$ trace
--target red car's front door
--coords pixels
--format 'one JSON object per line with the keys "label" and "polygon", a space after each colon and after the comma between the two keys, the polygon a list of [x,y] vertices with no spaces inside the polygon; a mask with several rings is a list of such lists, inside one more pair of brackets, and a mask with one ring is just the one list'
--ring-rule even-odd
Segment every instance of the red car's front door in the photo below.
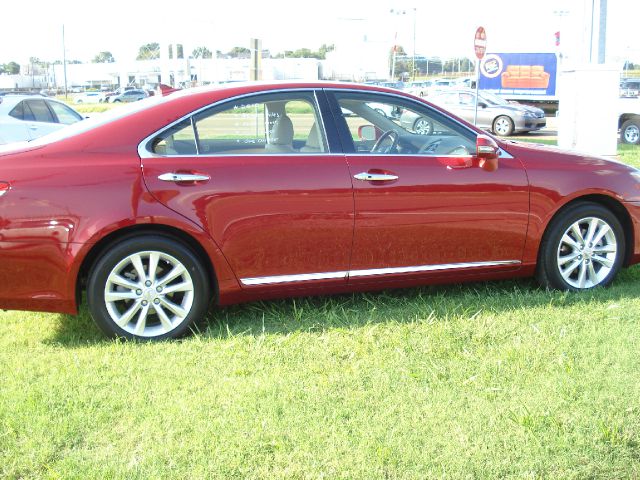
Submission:
{"label": "red car's front door", "polygon": [[[346,154],[354,184],[355,210],[356,214],[353,252],[350,270],[350,283],[369,282],[381,275],[443,275],[505,268],[517,268],[522,258],[528,220],[529,201],[528,184],[525,170],[519,161],[506,155],[501,159],[498,170],[490,172],[471,166],[475,147],[474,133],[426,106],[416,105],[387,95],[336,93],[341,126],[346,150],[350,149],[349,142],[353,142],[352,152]],[[411,129],[419,120],[428,120],[430,133],[425,135]],[[365,139],[375,131],[378,141]]]}

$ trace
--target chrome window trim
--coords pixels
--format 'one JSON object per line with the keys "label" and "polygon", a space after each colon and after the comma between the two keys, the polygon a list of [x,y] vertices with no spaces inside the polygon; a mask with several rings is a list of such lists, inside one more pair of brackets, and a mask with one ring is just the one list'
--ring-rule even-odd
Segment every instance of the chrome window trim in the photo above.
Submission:
{"label": "chrome window trim", "polygon": [[286,275],[260,277],[242,278],[241,283],[246,286],[266,285],[317,280],[347,278],[353,278],[408,273],[413,273],[448,270],[456,270],[468,268],[475,268],[516,265],[520,265],[522,261],[516,260],[503,260],[501,261],[490,261],[470,262],[399,267],[357,270],[330,272]]}
{"label": "chrome window trim", "polygon": [[[324,126],[324,121],[317,96],[317,90],[323,87],[307,87],[305,88],[279,89],[252,92],[226,98],[207,105],[189,113],[144,138],[138,145],[137,151],[140,159],[151,158],[191,158],[195,155],[161,155],[150,151],[146,148],[148,143],[154,138],[169,129],[183,121],[189,119],[192,126],[194,126],[193,117],[206,110],[227,102],[254,96],[294,92],[299,92],[312,93],[315,103],[314,107],[319,115],[322,123],[321,127],[327,149],[329,149],[329,144]],[[198,156],[204,158],[223,156],[241,156],[233,154],[203,154]],[[323,155],[337,152],[301,153],[295,151],[296,155]],[[255,154],[261,156],[267,156],[271,154]],[[284,154],[280,153],[276,156],[281,156]],[[245,156],[248,154],[240,154]]]}
{"label": "chrome window trim", "polygon": [[[320,118],[322,131],[327,150],[326,152],[312,152],[306,153],[296,152],[296,156],[341,155],[371,155],[357,153],[331,152],[326,134],[325,121],[318,99],[318,90],[333,92],[367,93],[385,96],[392,98],[400,98],[407,101],[433,110],[445,116],[477,137],[478,133],[455,118],[432,107],[424,104],[408,96],[374,90],[363,90],[348,88],[327,88],[319,86],[313,87],[286,89],[278,89],[248,93],[217,101],[187,114],[144,138],[138,145],[138,154],[141,159],[150,158],[190,158],[194,155],[162,155],[151,152],[145,147],[153,138],[188,118],[189,118],[196,134],[193,117],[201,112],[219,105],[225,102],[263,94],[297,92],[313,93],[316,109]],[[282,154],[222,154],[199,154],[196,141],[196,155],[203,158],[226,156],[282,156]],[[514,157],[505,150],[500,147],[500,158],[513,159]],[[405,155],[409,156],[419,156],[417,155]]]}

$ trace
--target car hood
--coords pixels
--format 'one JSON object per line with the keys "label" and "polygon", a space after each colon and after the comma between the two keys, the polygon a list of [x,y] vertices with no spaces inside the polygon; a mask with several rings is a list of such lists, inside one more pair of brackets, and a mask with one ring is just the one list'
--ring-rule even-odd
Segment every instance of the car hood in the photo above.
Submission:
{"label": "car hood", "polygon": [[[581,152],[563,149],[556,146],[507,140],[505,141],[500,141],[500,145],[504,150],[520,159],[526,166],[534,157],[537,164],[548,163],[552,166],[563,164],[583,167],[588,166],[591,171],[599,172],[608,171],[613,171],[629,173],[638,171],[633,167],[611,158],[602,157]],[[550,153],[560,155],[546,156]]]}
{"label": "car hood", "polygon": [[511,104],[507,105],[493,105],[488,108],[492,108],[499,109],[503,111],[508,111],[515,112],[523,114],[527,112],[539,117],[544,115],[544,111],[539,108],[526,105],[516,104]]}

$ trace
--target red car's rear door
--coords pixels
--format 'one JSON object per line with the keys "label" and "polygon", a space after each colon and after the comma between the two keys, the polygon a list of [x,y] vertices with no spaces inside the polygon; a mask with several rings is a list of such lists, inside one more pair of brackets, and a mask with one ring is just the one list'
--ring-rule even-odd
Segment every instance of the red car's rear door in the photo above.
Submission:
{"label": "red car's rear door", "polygon": [[331,154],[328,138],[322,122],[321,106],[314,91],[294,91],[286,93],[261,94],[229,101],[192,116],[160,134],[141,150],[145,183],[152,195],[165,205],[196,223],[208,232],[224,254],[243,287],[250,288],[278,285],[296,287],[321,284],[345,284],[349,264],[353,235],[353,199],[351,178],[343,154]]}

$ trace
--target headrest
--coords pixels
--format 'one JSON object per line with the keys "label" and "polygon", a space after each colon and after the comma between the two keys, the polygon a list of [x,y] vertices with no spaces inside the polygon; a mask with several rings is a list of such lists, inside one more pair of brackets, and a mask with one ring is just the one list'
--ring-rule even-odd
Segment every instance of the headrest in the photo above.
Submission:
{"label": "headrest", "polygon": [[287,115],[279,116],[274,123],[270,134],[269,143],[275,145],[289,145],[293,143],[294,132],[291,119]]}

